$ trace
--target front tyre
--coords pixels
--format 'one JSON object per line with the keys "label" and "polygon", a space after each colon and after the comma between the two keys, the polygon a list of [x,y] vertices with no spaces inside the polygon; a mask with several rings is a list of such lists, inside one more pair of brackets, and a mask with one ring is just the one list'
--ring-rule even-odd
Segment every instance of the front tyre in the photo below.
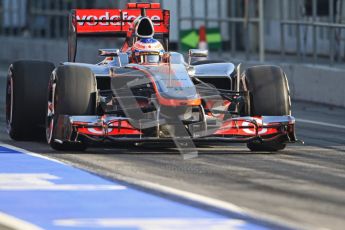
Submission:
{"label": "front tyre", "polygon": [[279,151],[285,149],[286,145],[282,141],[278,140],[274,140],[272,141],[260,143],[254,142],[247,143],[247,147],[252,151],[263,152],[274,152]]}
{"label": "front tyre", "polygon": [[76,142],[66,142],[63,140],[59,140],[55,138],[55,133],[57,129],[57,122],[59,115],[69,115],[73,116],[84,115],[96,115],[96,96],[97,88],[95,76],[89,68],[77,66],[67,66],[59,66],[53,73],[49,82],[48,91],[48,107],[46,121],[46,133],[47,141],[53,149],[60,151],[83,151],[88,147],[84,141]]}
{"label": "front tyre", "polygon": [[[285,74],[281,68],[277,66],[255,66],[247,69],[245,72],[245,80],[247,88],[250,93],[250,116],[282,116],[291,115],[291,103],[288,82]],[[246,145],[252,151],[277,151],[282,150],[287,146],[282,138],[266,142],[251,142]]]}

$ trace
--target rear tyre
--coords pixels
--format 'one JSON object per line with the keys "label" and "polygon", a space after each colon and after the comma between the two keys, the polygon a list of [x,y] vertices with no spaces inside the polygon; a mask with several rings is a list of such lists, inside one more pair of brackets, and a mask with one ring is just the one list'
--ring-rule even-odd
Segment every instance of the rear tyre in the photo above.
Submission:
{"label": "rear tyre", "polygon": [[18,141],[22,140],[26,140],[39,137],[44,137],[44,130],[46,111],[46,103],[48,82],[51,74],[55,67],[53,63],[41,61],[36,61],[24,60],[15,62],[9,67],[7,80],[6,99],[6,120],[8,133],[11,138]]}
{"label": "rear tyre", "polygon": [[[246,69],[245,76],[246,85],[250,93],[250,116],[283,116],[291,114],[291,103],[288,82],[285,74],[281,68],[277,66],[257,66]],[[251,142],[246,145],[252,151],[276,151],[283,150],[286,146],[283,139],[277,139],[272,141],[263,143],[257,142]]]}
{"label": "rear tyre", "polygon": [[96,93],[97,91],[96,80],[92,72],[89,68],[77,66],[59,66],[53,73],[50,80],[48,90],[48,112],[46,120],[46,133],[47,141],[53,149],[61,151],[83,151],[87,148],[87,144],[83,141],[77,143],[63,142],[60,140],[55,139],[54,133],[56,129],[57,121],[59,115],[70,115],[74,116],[83,115],[96,115]]}

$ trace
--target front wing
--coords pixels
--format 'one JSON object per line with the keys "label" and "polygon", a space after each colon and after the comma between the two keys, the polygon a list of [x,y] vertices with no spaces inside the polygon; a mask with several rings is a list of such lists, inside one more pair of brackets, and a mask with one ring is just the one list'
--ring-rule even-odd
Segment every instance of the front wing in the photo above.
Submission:
{"label": "front wing", "polygon": [[[100,116],[78,116],[60,115],[54,132],[55,141],[60,143],[67,142],[77,142],[87,139],[98,142],[109,141],[122,141],[145,142],[157,142],[170,141],[174,138],[187,138],[171,135],[162,137],[159,130],[165,126],[165,120],[152,121],[144,120],[135,121],[136,127],[133,126],[134,123],[128,118],[108,115]],[[201,141],[205,142],[216,141],[239,142],[262,141],[260,142],[270,141],[280,138],[286,142],[296,142],[295,131],[295,119],[291,116],[264,116],[260,117],[243,117],[233,118],[220,122],[212,122],[206,121],[182,125],[188,130],[188,137],[197,142]],[[144,131],[149,127],[157,130],[154,135],[148,135]]]}

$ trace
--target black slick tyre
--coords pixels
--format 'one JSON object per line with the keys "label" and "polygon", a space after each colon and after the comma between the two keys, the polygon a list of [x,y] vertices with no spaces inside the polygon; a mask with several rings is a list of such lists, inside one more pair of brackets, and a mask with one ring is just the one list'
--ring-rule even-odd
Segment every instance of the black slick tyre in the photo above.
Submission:
{"label": "black slick tyre", "polygon": [[53,63],[41,61],[22,60],[15,62],[9,67],[7,80],[6,97],[6,120],[8,132],[11,138],[18,141],[44,137],[44,130],[46,111],[46,103],[48,82],[51,74],[55,67]]}
{"label": "black slick tyre", "polygon": [[61,151],[83,151],[87,148],[87,144],[83,141],[77,142],[65,142],[55,139],[55,131],[57,127],[57,120],[59,115],[69,115],[73,116],[84,115],[96,115],[96,98],[97,86],[95,77],[90,69],[85,67],[65,65],[67,66],[59,66],[53,73],[49,83],[48,92],[48,112],[46,122],[46,133],[47,141],[53,149]]}
{"label": "black slick tyre", "polygon": [[[285,74],[281,68],[277,66],[255,66],[247,69],[245,72],[245,80],[247,88],[250,93],[250,116],[285,116],[291,114],[291,103],[288,82]],[[280,139],[276,139],[268,142],[251,142],[246,145],[252,151],[278,151],[285,148],[284,140]]]}
{"label": "black slick tyre", "polygon": [[279,140],[276,140],[272,141],[260,143],[258,142],[251,142],[247,143],[247,147],[252,151],[261,152],[274,152],[279,151],[285,149],[286,145],[287,144],[285,144]]}

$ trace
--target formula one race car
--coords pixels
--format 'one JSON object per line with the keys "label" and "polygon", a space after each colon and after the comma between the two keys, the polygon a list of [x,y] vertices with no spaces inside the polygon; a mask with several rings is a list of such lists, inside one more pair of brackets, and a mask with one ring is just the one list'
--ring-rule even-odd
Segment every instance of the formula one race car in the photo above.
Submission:
{"label": "formula one race car", "polygon": [[[267,65],[251,67],[242,72],[231,63],[199,59],[207,57],[208,51],[195,49],[190,50],[187,63],[182,54],[169,51],[169,36],[170,14],[169,10],[162,10],[159,3],[129,3],[126,9],[76,9],[70,15],[68,61],[56,67],[52,63],[40,61],[17,61],[10,66],[8,75],[6,113],[9,136],[15,140],[23,140],[35,134],[46,133],[47,142],[56,150],[85,150],[88,144],[94,142],[125,142],[140,143],[173,141],[184,156],[189,157],[196,156],[194,142],[244,142],[251,151],[276,151],[284,149],[287,143],[296,142],[295,131],[295,120],[291,115],[291,105],[287,77],[280,67]],[[77,36],[110,35],[124,37],[125,41],[121,49],[100,49],[98,54],[106,58],[98,64],[88,64],[76,63]]]}

